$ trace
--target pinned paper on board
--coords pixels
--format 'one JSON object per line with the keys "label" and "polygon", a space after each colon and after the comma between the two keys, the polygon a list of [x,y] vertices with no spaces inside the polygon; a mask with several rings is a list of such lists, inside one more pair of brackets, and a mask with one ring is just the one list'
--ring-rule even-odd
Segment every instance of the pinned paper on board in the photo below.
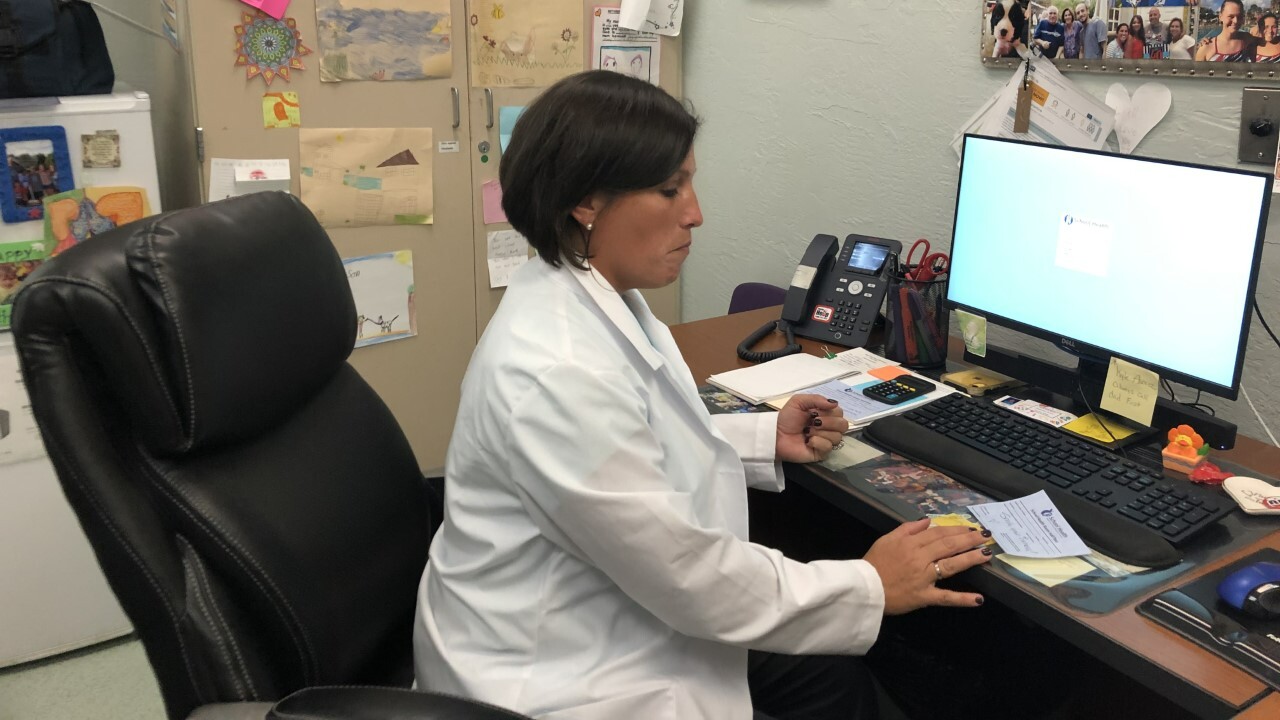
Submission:
{"label": "pinned paper on board", "polygon": [[511,275],[528,261],[529,246],[525,237],[513,229],[487,232],[487,258],[491,289],[508,286]]}
{"label": "pinned paper on board", "polygon": [[659,83],[661,39],[657,33],[627,29],[620,26],[620,7],[597,6],[593,10],[592,51],[592,68],[608,70],[633,76],[655,84]]}
{"label": "pinned paper on board", "polygon": [[50,256],[55,256],[75,245],[110,230],[150,215],[151,211],[145,189],[138,187],[90,187],[72,190],[44,197],[45,225],[45,240],[50,248]]}
{"label": "pinned paper on board", "polygon": [[297,92],[287,91],[289,92],[268,92],[263,95],[262,111],[264,128],[268,129],[279,128],[300,127],[300,104]]}
{"label": "pinned paper on board", "polygon": [[681,30],[684,8],[684,0],[621,0],[620,17],[621,26],[626,29],[647,31],[669,36],[678,36]]}
{"label": "pinned paper on board", "polygon": [[409,249],[395,252],[343,259],[344,268],[349,281],[357,312],[356,348],[415,336],[417,332],[412,253]]}
{"label": "pinned paper on board", "polygon": [[344,129],[301,129],[300,134],[301,198],[326,228],[376,225],[420,225],[433,223],[432,128],[348,128]]}
{"label": "pinned paper on board", "polygon": [[1141,141],[1167,114],[1171,106],[1171,90],[1161,83],[1149,82],[1137,88],[1131,97],[1125,87],[1118,83],[1112,84],[1108,89],[1105,101],[1116,112],[1115,131],[1120,152],[1127,154],[1131,153]]}
{"label": "pinned paper on board", "polygon": [[81,134],[82,160],[82,168],[121,168],[120,138],[116,130],[101,130],[91,134]]}
{"label": "pinned paper on board", "polygon": [[322,82],[412,80],[449,77],[452,73],[452,30],[449,0],[318,0],[316,7],[318,30],[317,42],[321,58],[320,73]]}
{"label": "pinned paper on board", "polygon": [[499,180],[486,180],[482,185],[483,220],[485,224],[491,224],[507,222],[507,218],[502,206],[502,190]]}
{"label": "pinned paper on board", "polygon": [[512,133],[516,122],[525,109],[523,106],[505,106],[500,108],[499,114],[500,146],[501,150],[505,152],[510,142]]}
{"label": "pinned paper on board", "polygon": [[209,202],[221,200],[266,190],[290,191],[291,173],[290,161],[286,158],[272,159],[236,159],[212,158],[210,162]]}
{"label": "pinned paper on board", "polygon": [[241,24],[234,27],[236,37],[235,52],[235,66],[246,66],[246,81],[260,75],[268,86],[277,76],[288,82],[292,71],[306,69],[300,57],[308,54],[312,51],[301,42],[301,35],[294,18],[275,19],[260,11],[254,13],[242,13]]}
{"label": "pinned paper on board", "polygon": [[504,0],[478,0],[470,4],[471,14],[468,19],[470,34],[472,84],[479,87],[543,87],[582,70],[582,39],[583,17],[582,4],[576,0],[541,0],[537,2],[508,2]]}
{"label": "pinned paper on board", "polygon": [[1156,373],[1138,366],[1115,356],[1111,357],[1100,403],[1100,408],[1113,412],[1147,427],[1151,424],[1158,395],[1159,378]]}

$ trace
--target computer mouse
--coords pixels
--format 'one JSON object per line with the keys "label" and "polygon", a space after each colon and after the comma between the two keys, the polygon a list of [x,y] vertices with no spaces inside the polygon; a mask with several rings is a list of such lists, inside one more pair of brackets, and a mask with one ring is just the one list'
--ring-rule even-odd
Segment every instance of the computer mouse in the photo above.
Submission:
{"label": "computer mouse", "polygon": [[1258,562],[1246,566],[1230,574],[1220,582],[1217,589],[1219,597],[1226,603],[1251,615],[1265,620],[1280,619],[1280,562]]}

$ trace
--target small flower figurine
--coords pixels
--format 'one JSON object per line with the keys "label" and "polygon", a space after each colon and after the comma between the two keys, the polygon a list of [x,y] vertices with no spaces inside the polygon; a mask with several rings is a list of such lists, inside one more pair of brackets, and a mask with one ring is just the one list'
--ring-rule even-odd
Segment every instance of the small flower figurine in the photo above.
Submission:
{"label": "small flower figurine", "polygon": [[1185,473],[1190,473],[1206,459],[1209,448],[1200,435],[1190,426],[1184,424],[1171,429],[1168,434],[1169,443],[1162,452],[1163,464],[1165,468]]}

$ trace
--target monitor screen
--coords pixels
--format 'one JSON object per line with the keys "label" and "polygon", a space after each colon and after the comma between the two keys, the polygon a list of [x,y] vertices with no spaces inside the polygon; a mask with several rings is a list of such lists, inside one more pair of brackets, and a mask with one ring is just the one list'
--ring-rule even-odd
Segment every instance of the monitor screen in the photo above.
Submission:
{"label": "monitor screen", "polygon": [[[1266,174],[967,135],[964,142],[952,242],[947,304],[984,316],[992,322],[1058,343],[1062,348],[1101,358],[1120,356],[1183,384],[1234,399],[1239,380],[1272,183]],[[1031,187],[1022,178],[1040,181]]]}
{"label": "monitor screen", "polygon": [[859,271],[868,274],[879,274],[890,251],[889,246],[865,242],[856,242],[850,254],[846,269]]}

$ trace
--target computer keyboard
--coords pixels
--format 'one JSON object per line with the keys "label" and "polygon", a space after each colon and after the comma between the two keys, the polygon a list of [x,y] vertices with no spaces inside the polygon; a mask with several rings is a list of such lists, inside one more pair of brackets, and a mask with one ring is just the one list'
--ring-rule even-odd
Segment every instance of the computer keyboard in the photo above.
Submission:
{"label": "computer keyboard", "polygon": [[907,413],[878,420],[866,429],[865,436],[888,449],[938,469],[1002,501],[1046,490],[1079,534],[1098,549],[1123,561],[1150,567],[1172,564],[1181,556],[1168,545],[1182,546],[1234,510],[1233,502],[1215,490],[1191,484],[1183,479],[1166,479],[1161,471],[1133,462],[1053,428],[961,394],[953,394]]}

